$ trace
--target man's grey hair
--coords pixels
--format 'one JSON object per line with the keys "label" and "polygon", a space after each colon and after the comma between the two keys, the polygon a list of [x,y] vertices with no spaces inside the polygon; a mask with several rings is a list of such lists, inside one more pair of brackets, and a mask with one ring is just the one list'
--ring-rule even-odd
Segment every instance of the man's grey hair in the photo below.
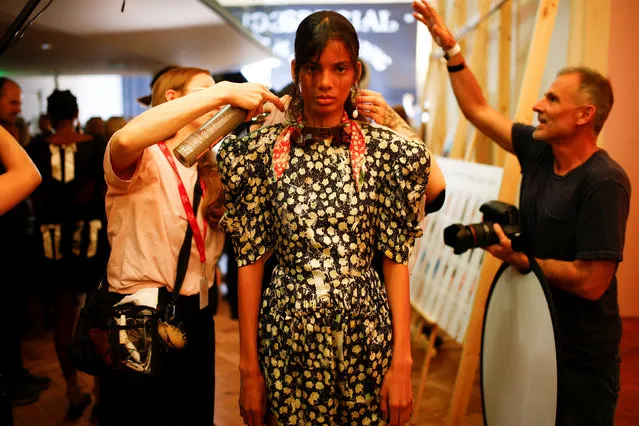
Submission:
{"label": "man's grey hair", "polygon": [[583,66],[565,67],[559,71],[557,76],[572,74],[578,74],[580,78],[579,93],[583,98],[584,101],[594,106],[596,110],[593,121],[593,129],[596,134],[599,134],[611,111],[614,101],[612,86],[609,79],[596,70]]}

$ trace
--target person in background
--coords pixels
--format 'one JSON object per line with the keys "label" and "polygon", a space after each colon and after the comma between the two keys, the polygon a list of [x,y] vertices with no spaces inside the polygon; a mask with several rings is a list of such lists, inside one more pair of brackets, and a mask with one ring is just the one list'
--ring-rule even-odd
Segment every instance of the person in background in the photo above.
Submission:
{"label": "person in background", "polygon": [[[461,111],[474,126],[504,149],[516,156],[521,166],[520,213],[524,231],[530,236],[533,255],[549,285],[557,317],[558,353],[558,403],[557,426],[613,426],[619,390],[619,348],[622,330],[617,297],[617,266],[622,259],[631,192],[629,179],[624,169],[597,145],[597,138],[613,106],[614,98],[610,81],[600,73],[586,67],[562,68],[546,93],[533,107],[540,123],[536,126],[515,123],[488,104],[455,39],[433,7],[425,0],[413,2],[414,16],[427,27],[433,38],[447,54],[450,80]],[[511,242],[499,225],[494,225],[501,244],[486,247],[487,251],[524,272],[531,270],[526,254],[513,251]]]}
{"label": "person in background", "polygon": [[51,293],[53,306],[54,340],[57,357],[66,383],[68,404],[66,419],[73,420],[80,418],[93,399],[83,390],[70,357],[71,338],[78,313],[80,295],[94,288],[104,270],[98,248],[102,225],[102,190],[103,174],[101,164],[104,149],[97,141],[101,137],[77,132],[78,105],[75,97],[69,90],[56,90],[47,99],[47,114],[51,120],[54,134],[42,135],[34,141],[30,153],[43,178],[43,183],[32,195],[37,228],[40,236],[40,253],[44,278]]}
{"label": "person in background", "polygon": [[[222,105],[231,104],[249,111],[248,118],[260,113],[264,101],[274,102],[283,108],[278,98],[261,85],[251,83],[239,84],[224,82],[216,84],[208,71],[198,68],[172,67],[161,74],[154,82],[151,99],[151,108],[130,121],[110,138],[104,158],[104,168],[108,187],[106,201],[109,235],[112,251],[107,270],[109,297],[116,301],[144,290],[158,289],[158,309],[162,309],[172,296],[180,248],[188,225],[194,232],[186,274],[179,295],[175,315],[187,339],[186,346],[179,351],[153,351],[153,368],[160,372],[152,377],[133,378],[114,373],[100,376],[100,425],[143,424],[178,426],[183,425],[213,425],[214,412],[215,372],[215,333],[213,317],[208,303],[208,294],[213,282],[214,268],[224,245],[224,234],[218,229],[218,222],[223,212],[223,194],[212,152],[195,166],[186,169],[172,154],[173,149],[213,115]],[[191,213],[196,188],[205,188],[199,210]]]}
{"label": "person in background", "polygon": [[6,77],[0,77],[0,126],[4,127],[24,148],[29,143],[29,137],[24,120],[20,117],[22,102],[22,91],[18,83],[13,80]]}
{"label": "person in background", "polygon": [[[41,177],[36,167],[24,150],[10,133],[0,126],[0,239],[3,243],[0,253],[0,262],[4,261],[6,249],[12,250],[12,247],[6,247],[5,230],[2,225],[2,215],[9,211],[30,194],[41,182]],[[13,389],[11,394],[7,389],[7,371],[11,374],[12,370],[7,370],[7,366],[11,366],[10,357],[4,359],[6,355],[13,353],[20,362],[18,372],[24,377],[25,372],[21,368],[20,342],[17,338],[17,346],[6,337],[16,336],[15,330],[19,327],[14,317],[2,315],[0,319],[4,325],[5,337],[2,351],[3,355],[0,366],[0,423],[4,425],[13,426],[13,420],[11,404],[19,396],[25,398],[30,396],[28,390],[21,395],[16,393],[16,386],[20,386],[15,380],[15,375],[11,376]],[[6,307],[16,302],[10,299],[4,299],[8,301],[0,312],[5,313],[10,311]],[[2,286],[4,292],[14,282]],[[40,389],[36,387],[35,398],[37,399]],[[7,271],[13,265],[7,265],[3,270]]]}
{"label": "person in background", "polygon": [[[27,161],[22,154],[24,150],[15,148],[15,142],[19,141],[20,133],[16,123],[21,112],[21,88],[15,81],[0,76],[0,127],[2,128],[4,152],[3,157],[3,184],[1,188],[2,198],[8,202],[0,214],[0,268],[3,272],[0,283],[4,293],[4,298],[8,301],[0,311],[0,320],[7,325],[0,354],[0,372],[6,379],[10,402],[16,406],[36,402],[42,390],[49,387],[50,379],[45,376],[34,375],[24,368],[21,346],[22,326],[26,316],[26,293],[36,285],[33,281],[34,259],[32,248],[33,229],[31,205],[26,198],[33,189],[26,173],[16,174],[20,170],[27,172],[32,161]],[[13,171],[7,170],[9,165],[13,166]],[[14,175],[16,180],[10,180]]]}
{"label": "person in background", "polygon": [[88,119],[86,123],[83,130],[85,134],[93,135],[105,140],[105,121],[101,117],[95,116]]}

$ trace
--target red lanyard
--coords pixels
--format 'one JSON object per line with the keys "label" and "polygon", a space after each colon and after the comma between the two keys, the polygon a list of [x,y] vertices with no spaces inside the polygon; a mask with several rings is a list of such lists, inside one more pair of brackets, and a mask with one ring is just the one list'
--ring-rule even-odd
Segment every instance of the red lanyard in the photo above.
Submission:
{"label": "red lanyard", "polygon": [[[200,262],[204,265],[206,259],[205,244],[204,245],[207,231],[207,226],[206,219],[203,217],[203,236],[197,223],[196,214],[189,199],[184,185],[178,171],[176,164],[172,155],[164,142],[160,142],[158,145],[177,175],[178,183],[178,189],[180,193],[181,200],[190,225],[193,231],[193,234],[200,257]],[[204,183],[200,182],[203,192],[205,191]]]}

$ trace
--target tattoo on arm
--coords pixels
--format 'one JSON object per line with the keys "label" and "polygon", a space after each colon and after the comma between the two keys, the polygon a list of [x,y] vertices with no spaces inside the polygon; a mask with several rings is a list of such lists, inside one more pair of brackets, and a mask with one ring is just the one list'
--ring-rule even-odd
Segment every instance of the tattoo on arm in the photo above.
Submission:
{"label": "tattoo on arm", "polygon": [[401,118],[396,111],[391,108],[392,107],[387,106],[384,116],[384,121],[383,125],[393,130],[401,135],[407,139],[416,141],[423,142],[422,140],[412,128],[412,127]]}

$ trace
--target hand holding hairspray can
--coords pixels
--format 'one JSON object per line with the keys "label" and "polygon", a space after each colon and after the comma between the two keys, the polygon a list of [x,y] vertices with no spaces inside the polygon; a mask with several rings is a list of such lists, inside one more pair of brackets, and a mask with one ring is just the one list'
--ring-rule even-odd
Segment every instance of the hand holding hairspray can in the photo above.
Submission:
{"label": "hand holding hairspray can", "polygon": [[242,123],[246,119],[247,111],[230,105],[226,105],[210,119],[201,126],[176,147],[173,152],[176,158],[186,167],[190,167],[197,162],[221,139]]}

